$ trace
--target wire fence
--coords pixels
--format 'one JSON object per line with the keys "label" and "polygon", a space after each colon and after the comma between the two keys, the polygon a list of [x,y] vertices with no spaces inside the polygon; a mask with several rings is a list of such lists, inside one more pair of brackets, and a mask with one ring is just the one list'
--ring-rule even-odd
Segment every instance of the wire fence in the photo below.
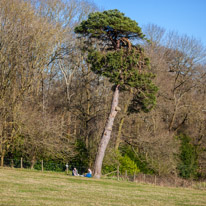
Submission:
{"label": "wire fence", "polygon": [[[120,181],[129,181],[137,183],[150,184],[162,186],[177,187],[192,187],[195,185],[201,185],[201,189],[202,188],[206,189],[206,183],[204,180],[200,181],[195,181],[191,179],[189,180],[183,179],[173,175],[169,176],[162,176],[139,173],[128,174],[127,171],[120,173],[118,165],[116,170],[106,174],[103,174],[103,178],[119,180]],[[24,160],[23,158],[17,159],[9,159],[5,158],[4,161],[4,167],[18,168],[25,169],[33,169],[38,170],[43,172],[46,171],[50,171],[63,172],[68,175],[72,175],[72,171],[75,167],[80,175],[84,175],[87,171],[88,168],[85,167],[77,164],[61,163],[57,163],[55,162],[42,160],[33,162],[31,161]]]}

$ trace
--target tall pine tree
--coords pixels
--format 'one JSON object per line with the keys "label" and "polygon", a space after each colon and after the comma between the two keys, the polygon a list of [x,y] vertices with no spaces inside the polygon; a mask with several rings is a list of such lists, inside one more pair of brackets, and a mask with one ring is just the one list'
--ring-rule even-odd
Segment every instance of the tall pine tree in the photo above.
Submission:
{"label": "tall pine tree", "polygon": [[79,34],[80,38],[84,38],[87,45],[88,57],[87,61],[91,64],[91,68],[93,72],[99,75],[107,77],[113,84],[114,91],[110,114],[109,115],[103,132],[96,157],[94,167],[94,177],[99,178],[101,177],[102,164],[106,149],[110,139],[113,125],[116,116],[120,108],[118,107],[119,95],[119,91],[123,92],[133,88],[133,98],[129,107],[129,112],[141,112],[139,111],[149,112],[154,107],[156,99],[155,95],[157,91],[157,87],[152,82],[154,75],[149,72],[149,60],[145,55],[142,47],[133,45],[131,41],[141,40],[145,40],[142,32],[136,21],[131,20],[118,10],[107,10],[109,11],[91,13],[86,21],[82,21],[80,25],[75,28],[75,33]]}

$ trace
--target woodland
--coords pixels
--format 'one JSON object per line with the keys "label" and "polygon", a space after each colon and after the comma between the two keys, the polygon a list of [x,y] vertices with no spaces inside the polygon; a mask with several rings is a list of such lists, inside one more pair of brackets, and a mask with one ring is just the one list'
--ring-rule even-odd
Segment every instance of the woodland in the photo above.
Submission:
{"label": "woodland", "polygon": [[[93,2],[86,0],[0,0],[0,152],[1,160],[0,165],[4,166],[5,159],[18,159],[22,157],[31,163],[29,167],[34,168],[36,162],[43,159],[57,163],[69,164],[86,168],[95,168],[95,160],[108,118],[115,89],[116,77],[111,76],[111,71],[102,71],[93,60],[100,58],[99,54],[87,49],[92,45],[100,51],[106,40],[99,38],[91,38],[83,34],[80,26],[90,16],[103,13]],[[154,96],[136,89],[140,93],[135,93],[135,88],[129,88],[120,83],[119,92],[118,108],[111,132],[111,137],[105,150],[101,172],[106,173],[112,172],[119,166],[121,172],[152,174],[163,176],[173,175],[188,179],[206,179],[206,173],[206,48],[201,41],[189,36],[170,31],[153,24],[144,25],[139,31],[139,40],[130,40],[136,49],[144,53],[144,57],[141,61],[138,72],[143,80],[153,84],[145,89],[155,93]],[[121,47],[130,47],[130,43],[124,39]],[[123,15],[117,10],[110,10],[118,15]],[[147,76],[142,77],[145,71],[149,72]],[[135,87],[132,82],[126,85]],[[112,28],[107,28],[110,33]],[[149,101],[143,101],[144,97]]]}

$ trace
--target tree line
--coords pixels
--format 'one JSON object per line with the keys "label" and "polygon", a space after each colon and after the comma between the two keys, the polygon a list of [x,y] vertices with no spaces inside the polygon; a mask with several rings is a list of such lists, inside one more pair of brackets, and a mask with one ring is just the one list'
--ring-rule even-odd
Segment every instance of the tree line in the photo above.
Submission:
{"label": "tree line", "polygon": [[[206,51],[205,46],[199,41],[194,38],[172,32],[168,32],[156,25],[147,25],[134,31],[135,23],[130,30],[133,34],[138,33],[138,42],[133,40],[131,36],[122,34],[127,28],[123,28],[127,24],[121,25],[121,34],[115,34],[112,26],[104,31],[114,35],[112,43],[102,35],[91,38],[90,33],[98,34],[93,27],[89,32],[82,29],[89,18],[97,19],[97,13],[102,18],[103,13],[108,15],[124,15],[117,10],[101,12],[94,3],[86,0],[0,0],[0,146],[1,166],[3,166],[5,157],[13,159],[23,157],[31,162],[32,168],[38,160],[42,159],[65,163],[69,162],[87,167],[94,167],[95,159],[110,111],[113,93],[117,87],[120,91],[118,107],[119,109],[113,124],[110,140],[106,149],[102,169],[104,173],[111,172],[119,165],[121,171],[140,172],[147,174],[166,175],[178,175],[184,178],[206,178],[206,108],[205,101],[206,89],[205,85]],[[134,61],[139,73],[131,72],[131,78],[136,77],[138,85],[128,80],[129,73],[125,64],[119,64],[122,59],[131,66]],[[146,81],[144,66],[149,73],[155,86],[142,88],[137,80]],[[152,90],[156,91],[156,99],[150,94]],[[119,74],[112,72],[111,68],[118,70]],[[119,71],[118,65],[126,70]],[[121,36],[115,39],[115,35]]]}

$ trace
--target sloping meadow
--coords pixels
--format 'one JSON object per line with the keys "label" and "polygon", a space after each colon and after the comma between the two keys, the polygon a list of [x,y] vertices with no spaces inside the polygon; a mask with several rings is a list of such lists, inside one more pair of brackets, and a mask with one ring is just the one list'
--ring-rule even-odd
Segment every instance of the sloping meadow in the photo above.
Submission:
{"label": "sloping meadow", "polygon": [[174,188],[162,187],[146,184],[140,184],[129,182],[104,179],[99,180],[82,177],[78,177],[68,176],[64,173],[48,172],[44,172],[21,169],[0,168],[0,206],[34,206],[50,205],[61,206],[65,205],[80,206],[91,206],[95,205],[100,206],[127,206],[129,205],[134,206],[139,205],[144,206],[154,205],[158,206],[177,205],[190,205],[192,206],[197,205],[201,206],[206,205],[206,190],[203,190],[191,188]]}

